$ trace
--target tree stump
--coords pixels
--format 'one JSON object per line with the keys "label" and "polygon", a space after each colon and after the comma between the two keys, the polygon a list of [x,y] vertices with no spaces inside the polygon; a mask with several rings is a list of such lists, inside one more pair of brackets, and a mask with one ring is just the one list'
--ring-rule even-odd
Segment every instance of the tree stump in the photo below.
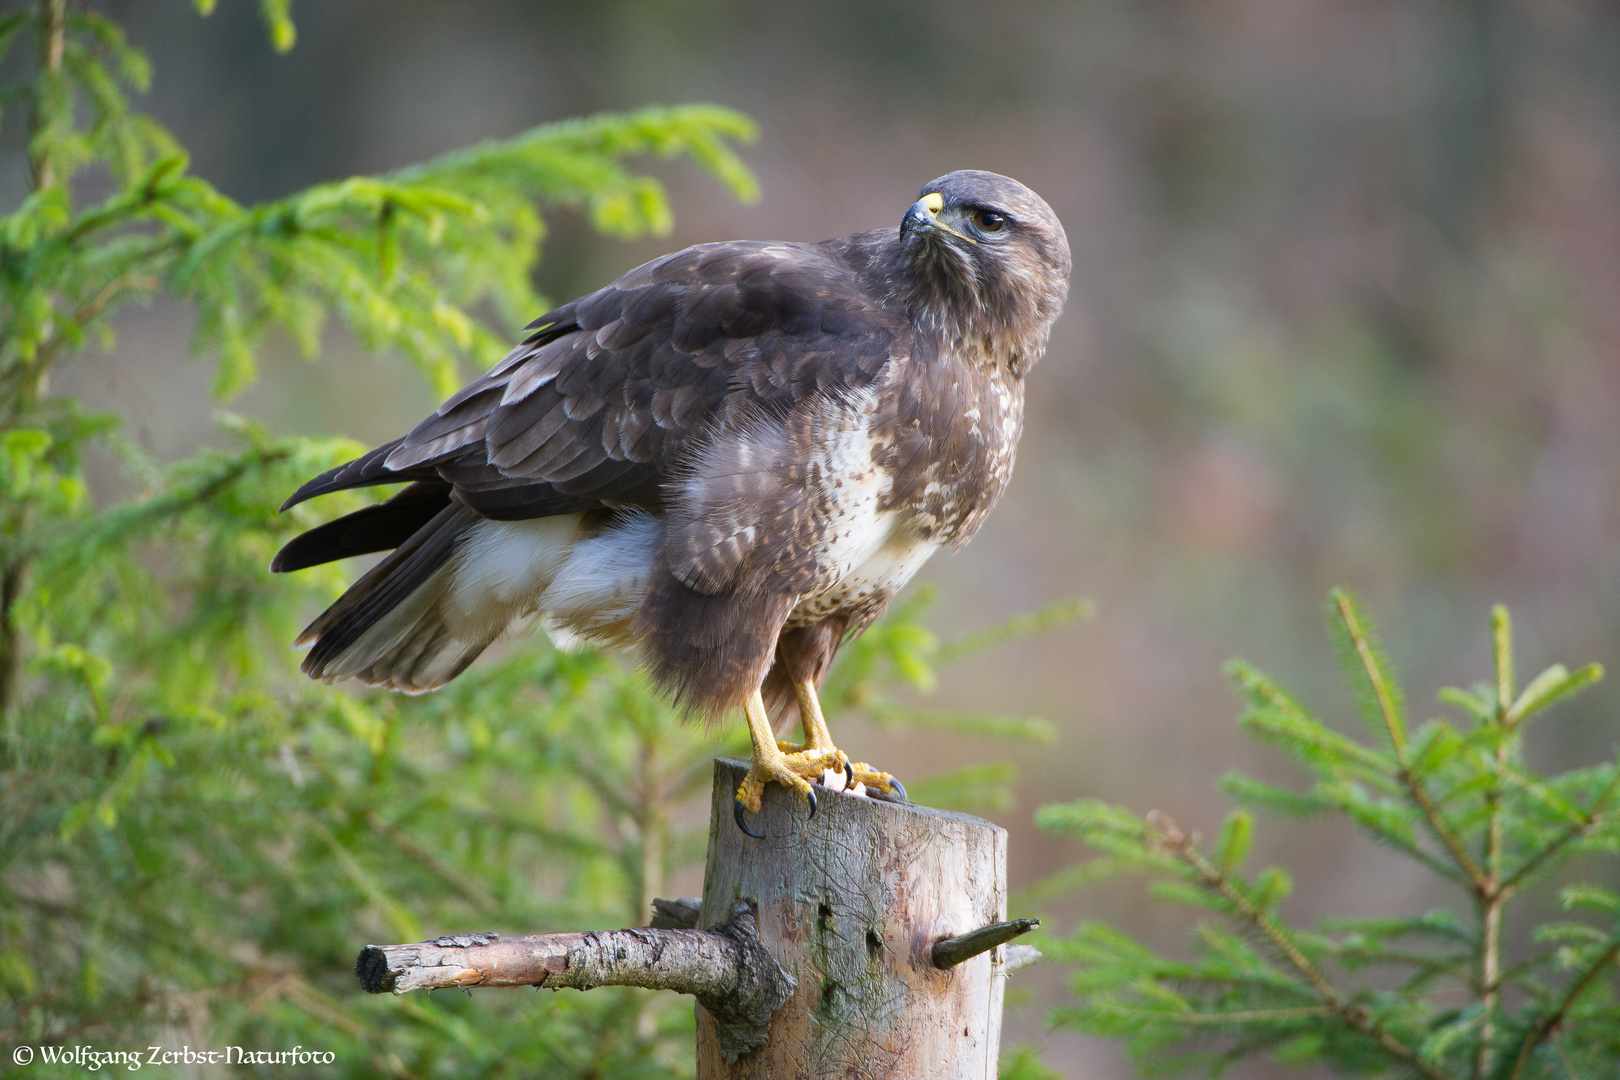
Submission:
{"label": "tree stump", "polygon": [[717,761],[700,927],[723,923],[739,901],[753,901],[759,941],[797,983],[791,998],[771,1015],[764,1044],[731,1062],[722,1050],[714,1019],[698,1005],[698,1080],[795,1080],[814,1077],[989,1078],[996,1076],[1005,976],[1004,947],[998,946],[943,970],[935,964],[934,945],[1006,918],[1006,831],[968,815],[818,789],[819,813],[809,820],[807,805],[778,785],[767,785],[762,810],[749,823],[767,839],[747,838],[732,823],[732,801],[747,763],[724,759]]}
{"label": "tree stump", "polygon": [[504,937],[495,933],[453,934],[418,943],[364,947],[354,969],[367,992],[396,994],[441,988],[536,986],[557,990],[619,985],[671,990],[697,997],[699,1080],[794,1079],[815,1077],[990,1078],[996,1074],[1005,975],[1039,957],[1035,949],[1004,944],[1039,924],[1034,918],[1005,922],[1006,832],[993,824],[964,815],[820,788],[820,812],[814,819],[792,793],[771,785],[753,825],[766,839],[745,837],[733,822],[733,795],[747,769],[743,762],[721,759],[716,767],[704,898],[655,900],[651,927]]}

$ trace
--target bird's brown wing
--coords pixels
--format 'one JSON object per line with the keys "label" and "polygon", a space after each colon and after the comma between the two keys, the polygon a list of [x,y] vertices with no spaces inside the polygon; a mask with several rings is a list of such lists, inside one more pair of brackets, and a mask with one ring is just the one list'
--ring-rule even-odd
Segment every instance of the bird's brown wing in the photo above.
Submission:
{"label": "bird's brown wing", "polygon": [[[712,713],[759,684],[792,599],[817,573],[811,485],[794,480],[795,455],[815,449],[818,417],[841,415],[839,405],[860,398],[889,362],[910,349],[910,323],[870,299],[833,247],[765,243],[725,243],[688,249],[636,269],[609,286],[542,317],[522,346],[454,396],[408,435],[306,483],[288,505],[327,491],[410,480],[410,493],[305,534],[288,544],[275,567],[289,570],[405,542],[305,632],[307,673],[326,678],[372,626],[444,564],[458,539],[482,517],[514,521],[602,507],[664,511],[660,561],[643,621],[652,674],[687,702]],[[414,643],[404,661],[389,651],[385,670],[365,668],[362,677],[417,688],[452,678],[483,646],[476,642],[460,653],[445,653],[438,640]],[[776,447],[768,463],[748,456],[762,439]],[[701,467],[707,487],[694,501],[691,480]]]}
{"label": "bird's brown wing", "polygon": [[612,284],[537,319],[525,343],[450,399],[408,435],[307,483],[287,504],[340,488],[431,478],[452,484],[455,498],[487,518],[524,519],[600,506],[663,509],[668,482],[698,445],[715,433],[773,417],[784,417],[807,398],[855,392],[870,383],[910,331],[904,319],[874,304],[834,253],[822,246],[736,241],[690,248],[639,267]]}

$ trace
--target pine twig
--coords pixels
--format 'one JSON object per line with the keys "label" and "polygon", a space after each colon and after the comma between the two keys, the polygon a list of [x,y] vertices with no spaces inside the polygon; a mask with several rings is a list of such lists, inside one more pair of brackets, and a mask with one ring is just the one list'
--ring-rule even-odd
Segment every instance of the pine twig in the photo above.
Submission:
{"label": "pine twig", "polygon": [[388,839],[405,854],[427,866],[430,870],[485,913],[499,911],[499,902],[479,886],[470,876],[451,865],[431,850],[418,843],[402,830],[386,820],[374,810],[368,809],[365,814],[367,825]]}
{"label": "pine twig", "polygon": [[1573,841],[1578,839],[1601,821],[1604,806],[1620,787],[1620,767],[1617,767],[1611,780],[1587,810],[1581,812],[1582,818],[1532,857],[1503,881],[1500,887],[1504,895],[1514,890]]}
{"label": "pine twig", "polygon": [[1230,883],[1229,878],[1206,859],[1188,836],[1166,815],[1154,810],[1149,816],[1149,822],[1160,831],[1163,842],[1198,874],[1204,886],[1214,891],[1234,907],[1245,920],[1262,934],[1319,994],[1328,1010],[1356,1030],[1372,1038],[1390,1054],[1431,1080],[1458,1080],[1452,1074],[1423,1060],[1417,1052],[1373,1021],[1364,1008],[1343,998],[1317,966],[1306,957],[1270,915],[1258,908]]}
{"label": "pine twig", "polygon": [[[1338,1014],[1333,1006],[1307,1006],[1264,1010],[1252,1010],[1208,1013],[1192,1012],[1177,1014],[1172,1018],[1175,1023],[1190,1026],[1212,1026],[1272,1022],[1282,1022],[1305,1019],[1330,1018]],[[1164,1011],[1109,1005],[1109,1012],[1117,1016],[1156,1021],[1166,1019]]]}
{"label": "pine twig", "polygon": [[1447,849],[1467,876],[1476,894],[1483,899],[1490,889],[1487,877],[1446,822],[1411,769],[1406,742],[1396,718],[1394,702],[1348,594],[1335,593],[1334,601],[1373,690],[1399,764],[1397,776],[1422,811],[1430,829]]}
{"label": "pine twig", "polygon": [[982,630],[966,634],[941,644],[934,657],[938,663],[945,664],[994,646],[1041,633],[1048,629],[1068,623],[1089,620],[1095,616],[1096,605],[1088,598],[1073,598],[1048,604],[1036,610],[1020,614]]}
{"label": "pine twig", "polygon": [[143,503],[128,504],[110,509],[82,523],[69,523],[68,527],[40,531],[41,535],[17,547],[23,558],[34,559],[48,549],[74,545],[92,539],[116,516],[124,518],[113,527],[114,533],[127,533],[147,523],[178,515],[209,500],[251,472],[286,460],[291,455],[288,449],[272,447],[249,452],[230,460],[214,475],[194,487],[165,493]]}
{"label": "pine twig", "polygon": [[1473,1077],[1477,1080],[1489,1074],[1492,1063],[1491,1047],[1495,1029],[1493,1021],[1500,993],[1501,927],[1507,896],[1501,888],[1501,866],[1505,824],[1502,806],[1502,776],[1508,766],[1510,726],[1507,713],[1514,698],[1511,626],[1506,609],[1499,605],[1492,612],[1492,633],[1497,704],[1493,724],[1496,729],[1495,766],[1483,798],[1487,814],[1484,844],[1485,886],[1479,897],[1481,932],[1479,940],[1479,991],[1482,1010],[1480,1032],[1473,1065]]}
{"label": "pine twig", "polygon": [[[39,0],[40,71],[55,76],[60,74],[64,59],[66,43],[66,0]],[[48,151],[43,151],[31,161],[35,191],[54,187],[57,178],[54,159]],[[30,125],[32,134],[37,134],[44,122],[39,103],[36,99]]]}
{"label": "pine twig", "polygon": [[1473,891],[1482,898],[1488,895],[1492,888],[1486,875],[1468,853],[1466,848],[1451,830],[1421,784],[1404,760],[1404,749],[1401,753],[1403,760],[1398,776],[1405,785],[1413,800],[1423,812],[1429,828],[1447,849],[1464,873]]}
{"label": "pine twig", "polygon": [[1615,940],[1571,985],[1556,1010],[1527,1032],[1509,1080],[1518,1080],[1532,1052],[1560,1026],[1577,999],[1606,966],[1620,957],[1620,940]]}

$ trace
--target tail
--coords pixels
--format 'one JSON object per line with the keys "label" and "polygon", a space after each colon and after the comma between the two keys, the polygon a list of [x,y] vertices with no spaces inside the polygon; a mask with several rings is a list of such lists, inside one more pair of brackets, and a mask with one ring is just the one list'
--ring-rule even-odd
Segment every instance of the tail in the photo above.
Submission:
{"label": "tail", "polygon": [[344,516],[301,534],[289,542],[277,553],[270,567],[272,573],[288,572],[359,555],[398,548],[408,542],[412,536],[451,503],[451,485],[441,482],[419,481],[411,484],[390,499]]}
{"label": "tail", "polygon": [[[451,500],[352,586],[302,633],[294,646],[311,646],[301,668],[310,677],[329,682],[352,677],[370,684],[412,693],[440,688],[466,668],[498,635],[501,628],[447,621],[446,602],[454,573],[456,548],[480,518],[471,510]],[[288,558],[286,570],[300,560]]]}

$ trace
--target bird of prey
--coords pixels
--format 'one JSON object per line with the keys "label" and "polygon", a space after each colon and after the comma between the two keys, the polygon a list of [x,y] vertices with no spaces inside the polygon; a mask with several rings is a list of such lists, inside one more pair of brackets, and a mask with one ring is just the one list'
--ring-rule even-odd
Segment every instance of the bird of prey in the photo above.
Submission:
{"label": "bird of prey", "polygon": [[[784,783],[815,807],[812,781],[830,770],[904,799],[900,783],[834,746],[816,691],[840,645],[863,632],[936,549],[962,547],[980,526],[1008,483],[1024,412],[1024,381],[1066,299],[1071,262],[1065,231],[1048,204],[1021,183],[991,172],[956,171],[928,183],[897,226],[816,243],[726,242],[698,245],[654,260],[534,321],[524,342],[406,435],[309,481],[285,505],[359,486],[408,483],[393,497],[297,536],[273,560],[278,573],[392,548],[302,634],[304,673],[329,682],[346,678],[414,693],[443,687],[506,631],[538,621],[559,648],[587,641],[638,647],[653,679],[690,713],[713,717],[741,707],[753,742],[752,764],[736,795],[736,819],[745,832],[767,781]],[[770,714],[797,708],[805,743],[777,743]]]}

